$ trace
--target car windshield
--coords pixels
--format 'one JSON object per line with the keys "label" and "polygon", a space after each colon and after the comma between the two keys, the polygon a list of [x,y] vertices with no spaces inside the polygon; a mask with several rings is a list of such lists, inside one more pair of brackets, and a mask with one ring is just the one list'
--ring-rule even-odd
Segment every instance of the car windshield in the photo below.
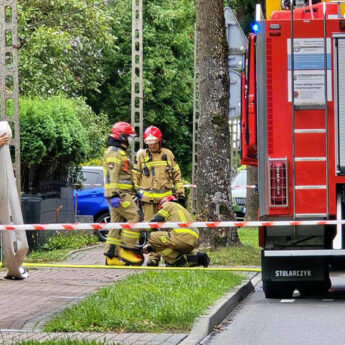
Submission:
{"label": "car windshield", "polygon": [[245,187],[247,183],[247,176],[246,171],[240,171],[234,178],[232,182],[232,187],[236,186],[240,186],[244,188],[246,188]]}

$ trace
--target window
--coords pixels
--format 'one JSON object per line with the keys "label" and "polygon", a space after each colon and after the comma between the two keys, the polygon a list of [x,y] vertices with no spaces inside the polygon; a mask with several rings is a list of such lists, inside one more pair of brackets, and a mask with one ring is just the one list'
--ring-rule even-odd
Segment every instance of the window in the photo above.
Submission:
{"label": "window", "polygon": [[98,184],[103,184],[103,175],[102,171],[83,171],[83,175],[84,179],[83,181],[84,189],[87,189],[97,187],[101,187],[99,186],[93,186],[91,185]]}

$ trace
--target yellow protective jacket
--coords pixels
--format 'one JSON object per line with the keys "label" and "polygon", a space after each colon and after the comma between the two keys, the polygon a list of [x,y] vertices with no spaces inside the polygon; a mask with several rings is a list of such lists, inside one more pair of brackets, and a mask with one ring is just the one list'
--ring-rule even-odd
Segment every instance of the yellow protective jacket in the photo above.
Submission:
{"label": "yellow protective jacket", "polygon": [[[192,217],[188,211],[182,206],[176,202],[164,202],[162,209],[161,208],[150,222],[177,222],[188,223],[194,221]],[[197,228],[190,227],[188,228],[175,228],[170,231],[180,234],[187,234],[191,235],[197,239],[199,238],[199,232]],[[166,229],[161,229],[164,231]]]}
{"label": "yellow protective jacket", "polygon": [[132,171],[128,155],[126,151],[119,147],[109,146],[106,150],[104,156],[104,163],[103,167],[104,179],[104,184],[105,190],[104,194],[107,199],[111,198],[118,195],[119,196],[123,193],[135,194],[134,185],[132,179]]}
{"label": "yellow protective jacket", "polygon": [[138,151],[133,170],[133,180],[136,189],[140,189],[143,194],[143,202],[159,203],[163,198],[173,194],[173,187],[177,196],[185,196],[181,173],[179,166],[176,162],[173,153],[169,150],[165,148],[161,148],[159,152],[155,153],[151,153],[149,149]]}

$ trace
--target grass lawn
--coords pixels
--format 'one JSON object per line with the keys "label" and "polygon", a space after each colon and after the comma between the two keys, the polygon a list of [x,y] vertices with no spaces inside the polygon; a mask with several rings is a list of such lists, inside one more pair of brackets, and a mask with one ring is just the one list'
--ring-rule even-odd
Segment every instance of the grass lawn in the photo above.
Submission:
{"label": "grass lawn", "polygon": [[41,263],[61,261],[65,259],[70,252],[77,249],[95,245],[100,243],[97,238],[93,233],[89,233],[81,231],[77,231],[69,232],[66,231],[55,234],[49,238],[47,242],[38,250],[32,251],[28,254],[24,262],[37,263]]}
{"label": "grass lawn", "polygon": [[[139,274],[134,274],[121,281],[100,290],[79,303],[66,309],[45,326],[44,331],[55,332],[95,331],[100,332],[189,332],[196,318],[201,314],[218,299],[233,287],[240,284],[245,276],[230,272],[197,270],[199,271],[149,271]],[[260,266],[259,248],[257,244],[257,228],[242,228],[238,231],[242,246],[223,248],[209,253],[211,260],[211,266]],[[85,245],[89,245],[89,241],[79,237],[67,240],[60,236],[49,243],[50,251],[45,250],[45,254],[62,251],[64,255],[70,250],[86,241]],[[83,343],[61,343],[68,345],[88,345]],[[32,261],[34,252],[26,261]],[[65,246],[71,247],[70,242],[74,243],[70,249]]]}
{"label": "grass lawn", "polygon": [[82,301],[77,305],[67,308],[47,325],[43,331],[62,331],[66,332],[77,331],[122,332],[185,332],[190,330],[196,317],[200,315],[219,298],[233,287],[241,283],[243,276],[229,272],[205,271],[149,271],[141,274],[134,274],[123,280],[101,290]]}
{"label": "grass lawn", "polygon": [[238,232],[242,245],[237,247],[231,247],[219,248],[215,251],[207,252],[210,257],[212,266],[217,266],[221,265],[230,266],[260,266],[261,264],[260,250],[258,246],[258,232],[257,228],[248,227],[246,228],[239,228]]}

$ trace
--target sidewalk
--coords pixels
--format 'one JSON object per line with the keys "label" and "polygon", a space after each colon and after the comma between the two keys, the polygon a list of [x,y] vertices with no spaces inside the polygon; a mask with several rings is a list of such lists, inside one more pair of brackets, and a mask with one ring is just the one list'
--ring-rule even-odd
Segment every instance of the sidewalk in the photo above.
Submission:
{"label": "sidewalk", "polygon": [[[67,338],[83,340],[97,340],[103,344],[144,345],[176,345],[181,343],[191,345],[195,345],[226,317],[227,313],[235,307],[239,301],[252,291],[253,287],[250,280],[253,274],[247,275],[250,279],[228,293],[195,322],[192,331],[188,334],[164,333],[98,333],[94,332],[58,333],[45,333],[41,332],[45,324],[54,315],[68,306],[78,302],[85,297],[101,288],[125,277],[134,272],[130,270],[71,268],[30,268],[29,273],[29,279],[20,281],[13,281],[4,279],[5,271],[0,269],[0,344],[11,344],[25,340],[46,340],[60,338]],[[63,263],[76,264],[104,264],[103,245],[91,249],[75,252]]]}
{"label": "sidewalk", "polygon": [[[116,343],[145,345],[150,344],[156,345],[163,344],[176,345],[188,334],[170,334],[104,333],[41,333],[40,331],[51,316],[68,306],[78,302],[88,295],[130,274],[130,270],[87,269],[81,268],[40,268],[36,269],[30,268],[29,273],[29,279],[21,281],[13,281],[4,279],[6,271],[0,271],[0,344],[12,344],[17,341],[34,339],[45,340],[60,337],[78,339],[97,339],[101,342]],[[70,256],[66,263],[85,264],[104,264],[104,257],[102,253],[103,245],[89,250],[76,252]]]}

